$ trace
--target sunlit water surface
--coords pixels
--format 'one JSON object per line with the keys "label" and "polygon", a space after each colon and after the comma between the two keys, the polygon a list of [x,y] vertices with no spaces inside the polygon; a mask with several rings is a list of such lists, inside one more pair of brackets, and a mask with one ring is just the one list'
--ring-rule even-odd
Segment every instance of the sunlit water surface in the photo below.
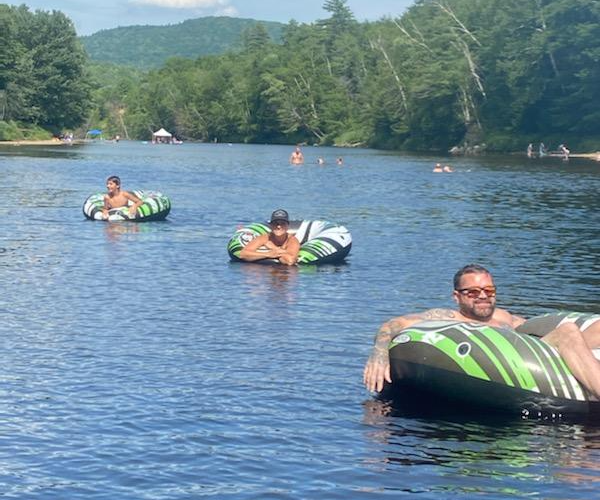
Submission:
{"label": "sunlit water surface", "polygon": [[[5,148],[0,150],[0,348],[0,495],[7,498],[80,499],[329,499],[397,497],[418,494],[418,498],[600,498],[600,425],[498,420],[489,414],[452,418],[392,410],[363,390],[361,372],[378,326],[391,316],[427,308],[450,306],[451,275],[462,265],[476,260],[495,272],[501,305],[518,314],[530,315],[561,309],[600,312],[600,164],[585,161],[533,160],[518,157],[440,158],[355,149],[303,148],[308,163],[298,168],[287,163],[291,147],[212,144],[167,146],[123,142],[52,148]],[[285,268],[228,262],[226,242],[239,224],[267,219],[273,208],[285,207],[293,218],[334,220],[349,227],[355,242],[346,266]],[[88,194],[103,190],[106,176],[120,174],[126,189],[157,189],[171,197],[174,209],[166,222],[110,224],[85,220],[80,208]],[[435,161],[453,162],[455,174],[431,174]],[[334,165],[336,156],[344,157],[344,166]],[[316,164],[318,155],[326,159],[324,167]]]}

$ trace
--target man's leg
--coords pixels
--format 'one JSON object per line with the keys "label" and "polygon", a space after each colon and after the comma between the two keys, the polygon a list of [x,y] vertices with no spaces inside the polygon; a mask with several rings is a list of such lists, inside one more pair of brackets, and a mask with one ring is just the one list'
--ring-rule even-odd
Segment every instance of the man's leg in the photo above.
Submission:
{"label": "man's leg", "polygon": [[590,349],[595,349],[600,348],[600,318],[595,320],[595,321],[588,325],[583,325],[582,333],[587,344]]}
{"label": "man's leg", "polygon": [[600,339],[600,333],[596,330],[600,327],[596,324],[587,328],[584,334],[575,323],[564,323],[543,337],[544,341],[556,348],[563,359],[577,380],[600,399],[600,363],[592,354],[589,343]]}

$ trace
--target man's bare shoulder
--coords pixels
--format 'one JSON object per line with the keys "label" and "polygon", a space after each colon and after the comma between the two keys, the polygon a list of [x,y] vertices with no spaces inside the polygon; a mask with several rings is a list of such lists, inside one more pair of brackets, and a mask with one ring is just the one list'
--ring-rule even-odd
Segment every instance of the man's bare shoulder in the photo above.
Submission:
{"label": "man's bare shoulder", "polygon": [[515,315],[504,309],[496,308],[495,312],[494,310],[493,320],[501,324],[501,326],[505,326],[515,328],[520,325],[525,321],[525,318]]}

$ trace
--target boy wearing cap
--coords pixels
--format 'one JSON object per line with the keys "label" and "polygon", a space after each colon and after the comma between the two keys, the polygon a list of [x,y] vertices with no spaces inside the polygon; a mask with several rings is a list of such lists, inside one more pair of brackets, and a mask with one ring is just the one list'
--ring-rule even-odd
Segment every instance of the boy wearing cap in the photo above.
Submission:
{"label": "boy wearing cap", "polygon": [[257,237],[248,243],[240,252],[239,257],[243,260],[251,262],[266,259],[277,259],[281,263],[287,265],[292,265],[296,264],[300,247],[300,243],[296,237],[288,234],[289,222],[289,216],[286,210],[278,209],[272,213],[269,223],[271,228],[271,232]]}

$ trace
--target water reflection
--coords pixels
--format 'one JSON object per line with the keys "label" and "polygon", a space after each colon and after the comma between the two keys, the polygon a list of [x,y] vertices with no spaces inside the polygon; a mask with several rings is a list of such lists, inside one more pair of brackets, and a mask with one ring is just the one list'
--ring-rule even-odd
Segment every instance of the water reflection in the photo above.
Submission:
{"label": "water reflection", "polygon": [[297,298],[295,287],[300,269],[298,266],[289,266],[252,263],[232,263],[231,267],[237,269],[242,277],[244,287],[248,292],[250,296],[266,296],[268,302],[281,305],[281,304],[292,305],[296,302]]}
{"label": "water reflection", "polygon": [[59,144],[55,146],[8,146],[0,145],[0,156],[15,157],[40,158],[55,158],[75,160],[86,158],[84,156],[86,145],[73,145]]}
{"label": "water reflection", "polygon": [[108,241],[113,241],[113,242],[121,240],[124,235],[136,234],[142,232],[148,232],[149,228],[139,223],[123,221],[124,222],[101,222],[104,226],[104,230]]}
{"label": "water reflection", "polygon": [[558,466],[555,475],[559,480],[573,484],[591,485],[600,482],[600,429],[597,427],[588,427],[576,428],[571,428],[572,436],[571,443],[564,443],[565,447],[556,447],[557,459]]}
{"label": "water reflection", "polygon": [[[562,424],[507,420],[501,416],[481,415],[475,420],[464,415],[447,413],[443,409],[439,412],[419,413],[413,408],[403,410],[393,406],[389,401],[369,400],[364,403],[363,422],[369,426],[368,438],[377,444],[380,455],[377,461],[374,457],[369,457],[369,466],[385,471],[396,468],[431,466],[440,467],[448,472],[438,478],[437,483],[422,487],[421,491],[493,491],[505,493],[513,490],[523,492],[519,485],[552,481],[565,482],[576,485],[585,485],[600,482],[600,429],[598,425]],[[473,487],[473,481],[484,477],[506,480],[501,489],[496,490],[488,483],[483,487]],[[457,485],[455,473],[463,477]]]}

